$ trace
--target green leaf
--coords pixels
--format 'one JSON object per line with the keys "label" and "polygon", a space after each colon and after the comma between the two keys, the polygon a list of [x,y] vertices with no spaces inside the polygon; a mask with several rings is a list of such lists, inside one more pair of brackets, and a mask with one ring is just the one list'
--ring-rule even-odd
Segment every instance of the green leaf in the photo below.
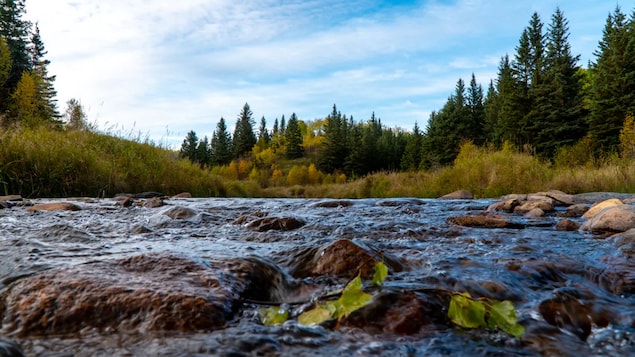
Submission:
{"label": "green leaf", "polygon": [[374,267],[374,275],[371,283],[377,286],[381,286],[388,275],[388,267],[382,262],[378,262]]}
{"label": "green leaf", "polygon": [[298,316],[298,324],[306,326],[316,324],[320,324],[329,319],[332,314],[327,307],[322,305],[319,305],[314,308],[310,310],[304,312]]}
{"label": "green leaf", "polygon": [[486,327],[485,320],[485,305],[479,301],[473,300],[469,293],[465,292],[460,294],[454,294],[451,300],[448,315],[452,322],[464,328],[473,328]]}
{"label": "green leaf", "polygon": [[285,309],[281,307],[272,307],[268,308],[259,308],[259,314],[260,320],[263,324],[268,326],[273,325],[284,323],[288,318],[289,312]]}
{"label": "green leaf", "polygon": [[489,328],[495,328],[497,327],[503,331],[520,338],[524,332],[524,327],[518,324],[515,308],[511,302],[506,300],[501,302],[497,301],[490,307],[488,324]]}
{"label": "green leaf", "polygon": [[365,293],[362,289],[362,281],[359,275],[357,277],[348,283],[344,289],[337,305],[337,312],[335,318],[340,319],[349,315],[354,311],[364,306],[372,299],[372,295]]}

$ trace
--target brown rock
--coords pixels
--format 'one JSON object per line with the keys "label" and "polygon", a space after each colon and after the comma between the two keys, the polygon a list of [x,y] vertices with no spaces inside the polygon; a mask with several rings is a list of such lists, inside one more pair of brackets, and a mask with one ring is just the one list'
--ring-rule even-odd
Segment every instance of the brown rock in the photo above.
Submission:
{"label": "brown rock", "polygon": [[563,219],[556,224],[555,228],[559,231],[576,231],[580,228],[581,224],[577,222],[573,221],[569,219]]}
{"label": "brown rock", "polygon": [[622,205],[614,205],[602,210],[582,225],[581,229],[595,234],[599,234],[609,232],[624,232],[635,227],[635,206],[620,204]]}
{"label": "brown rock", "polygon": [[551,190],[546,193],[546,197],[548,197],[556,201],[557,204],[566,206],[570,206],[574,204],[575,203],[574,198],[574,196],[561,191],[555,190]]}
{"label": "brown rock", "polygon": [[189,219],[197,215],[197,211],[194,210],[190,208],[178,206],[171,208],[165,212],[163,214],[173,219],[178,220]]}
{"label": "brown rock", "polygon": [[518,206],[514,208],[514,213],[519,214],[525,214],[535,209],[539,209],[545,212],[553,212],[555,208],[554,207],[553,203],[545,200],[536,200],[530,201],[525,202]]}
{"label": "brown rock", "polygon": [[143,206],[147,208],[158,208],[164,206],[164,202],[162,197],[153,197],[148,199],[144,202]]}
{"label": "brown rock", "polygon": [[21,195],[10,195],[6,196],[0,196],[0,201],[22,201],[23,199]]}
{"label": "brown rock", "polygon": [[257,219],[246,224],[246,227],[261,232],[272,230],[288,231],[297,229],[307,224],[303,221],[292,217],[266,217]]}
{"label": "brown rock", "polygon": [[58,203],[51,203],[35,205],[27,209],[28,212],[43,211],[78,211],[82,208],[75,204],[66,202],[60,202]]}
{"label": "brown rock", "polygon": [[470,191],[466,190],[458,190],[440,197],[442,199],[473,199],[474,197],[472,193]]}
{"label": "brown rock", "polygon": [[134,200],[132,198],[128,197],[122,197],[121,199],[117,200],[116,204],[117,206],[126,207],[130,207],[134,204]]}
{"label": "brown rock", "polygon": [[589,210],[589,205],[585,204],[576,204],[568,207],[565,210],[561,215],[561,216],[566,217],[580,217]]}
{"label": "brown rock", "polygon": [[506,212],[511,213],[513,212],[515,208],[521,204],[520,200],[513,198],[515,199],[511,199],[504,201],[495,203],[491,205],[486,209],[489,211],[502,211]]}
{"label": "brown rock", "polygon": [[523,215],[528,218],[537,218],[544,217],[545,215],[545,211],[544,211],[540,208],[534,208],[527,212]]}
{"label": "brown rock", "polygon": [[172,198],[191,198],[193,197],[191,193],[187,192],[183,192],[176,195],[172,196]]}
{"label": "brown rock", "polygon": [[319,202],[313,205],[314,207],[321,208],[334,208],[345,207],[349,207],[353,205],[353,202],[349,200],[327,200],[329,201],[325,201]]}
{"label": "brown rock", "polygon": [[590,208],[583,216],[585,219],[589,219],[594,217],[596,215],[601,211],[606,208],[624,204],[622,201],[616,198],[610,198],[612,199],[605,200],[601,202],[597,203]]}
{"label": "brown rock", "polygon": [[487,228],[504,228],[521,229],[526,228],[524,224],[517,223],[509,221],[502,216],[492,215],[467,215],[465,216],[452,217],[447,220],[447,222],[453,224],[466,227]]}

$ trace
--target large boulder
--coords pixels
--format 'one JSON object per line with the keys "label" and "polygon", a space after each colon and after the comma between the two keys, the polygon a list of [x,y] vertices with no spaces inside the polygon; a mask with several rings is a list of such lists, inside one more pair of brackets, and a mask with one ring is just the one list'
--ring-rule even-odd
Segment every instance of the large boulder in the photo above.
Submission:
{"label": "large boulder", "polygon": [[612,198],[610,199],[599,202],[595,204],[584,213],[583,216],[586,220],[592,218],[605,208],[621,205],[625,204],[620,200],[616,198]]}
{"label": "large boulder", "polygon": [[600,234],[610,232],[624,232],[635,227],[635,206],[620,204],[616,205],[613,205],[600,211],[582,225],[581,229],[596,234]]}

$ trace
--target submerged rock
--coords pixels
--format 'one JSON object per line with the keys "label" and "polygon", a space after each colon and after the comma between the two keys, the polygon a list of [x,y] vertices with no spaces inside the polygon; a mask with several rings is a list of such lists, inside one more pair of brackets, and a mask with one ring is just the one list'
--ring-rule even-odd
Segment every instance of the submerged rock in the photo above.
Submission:
{"label": "submerged rock", "polygon": [[27,209],[28,212],[43,211],[77,211],[81,210],[81,207],[75,204],[67,202],[60,202],[58,203],[50,203],[35,205]]}
{"label": "submerged rock", "polygon": [[250,222],[245,225],[248,228],[261,232],[272,230],[287,231],[298,229],[306,224],[305,222],[299,219],[291,217],[263,217]]}
{"label": "submerged rock", "polygon": [[481,215],[471,215],[452,217],[448,218],[448,223],[466,227],[485,228],[501,228],[522,229],[526,228],[524,224],[514,222],[510,221],[502,216],[487,214]]}

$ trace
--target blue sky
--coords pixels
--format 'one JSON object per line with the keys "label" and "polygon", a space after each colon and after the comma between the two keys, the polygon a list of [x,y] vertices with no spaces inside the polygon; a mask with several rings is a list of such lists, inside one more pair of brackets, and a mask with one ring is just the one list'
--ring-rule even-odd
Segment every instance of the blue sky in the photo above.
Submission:
{"label": "blue sky", "polygon": [[618,5],[629,15],[634,3],[602,0],[531,0],[380,1],[376,0],[321,1],[315,0],[152,0],[27,0],[27,19],[38,22],[48,54],[50,73],[57,75],[56,87],[61,111],[70,98],[78,98],[86,109],[89,121],[97,123],[101,129],[140,133],[159,143],[178,148],[188,130],[195,130],[200,137],[210,136],[222,115],[231,127],[245,102],[249,102],[257,123],[264,115],[270,128],[275,118],[295,112],[301,120],[311,120],[325,117],[336,103],[339,110],[359,121],[368,119],[373,110],[386,126],[411,130],[415,121],[424,129],[431,111],[441,108],[460,77],[469,82],[472,72],[484,87],[495,77],[501,56],[512,53],[533,12],[538,12],[546,28],[555,9],[558,5],[569,22],[573,54],[580,54],[583,67],[592,59],[608,14]]}

